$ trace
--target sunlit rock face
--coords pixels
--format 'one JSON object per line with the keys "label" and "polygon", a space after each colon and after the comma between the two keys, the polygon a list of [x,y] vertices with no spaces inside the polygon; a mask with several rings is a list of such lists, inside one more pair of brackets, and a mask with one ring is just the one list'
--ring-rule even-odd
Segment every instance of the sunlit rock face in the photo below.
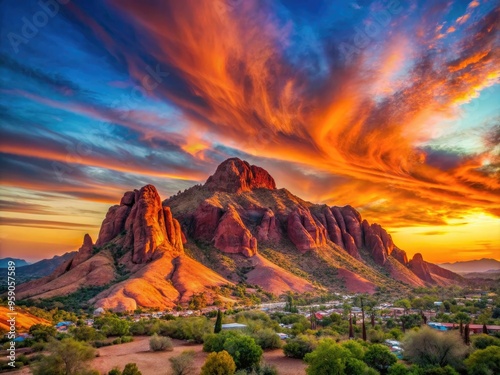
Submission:
{"label": "sunlit rock face", "polygon": [[303,252],[317,248],[326,244],[327,234],[326,228],[322,225],[320,221],[314,218],[311,214],[309,210],[298,208],[290,213],[288,217],[287,233],[289,238],[295,245],[299,251]]}
{"label": "sunlit rock face", "polygon": [[246,191],[250,191],[257,188],[276,189],[275,181],[265,169],[251,165],[247,162],[236,158],[231,158],[219,165],[215,173],[209,177],[205,185],[206,188],[230,193],[237,193]]}

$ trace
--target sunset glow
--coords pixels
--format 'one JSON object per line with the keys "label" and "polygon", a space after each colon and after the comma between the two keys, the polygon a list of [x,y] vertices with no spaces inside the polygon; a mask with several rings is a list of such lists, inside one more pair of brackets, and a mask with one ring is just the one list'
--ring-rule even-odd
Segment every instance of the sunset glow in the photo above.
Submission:
{"label": "sunset glow", "polygon": [[312,202],[356,207],[363,217],[386,227],[400,248],[412,255],[419,251],[428,262],[443,262],[484,258],[500,259],[500,9],[497,1],[316,1],[220,0],[212,1],[98,0],[69,2],[60,6],[33,35],[24,33],[24,22],[43,10],[36,1],[1,3],[2,23],[0,53],[0,155],[2,163],[0,217],[0,255],[35,260],[78,249],[86,232],[95,240],[108,207],[119,202],[123,192],[152,183],[164,198],[206,180],[222,160],[236,156],[267,169],[280,187]]}

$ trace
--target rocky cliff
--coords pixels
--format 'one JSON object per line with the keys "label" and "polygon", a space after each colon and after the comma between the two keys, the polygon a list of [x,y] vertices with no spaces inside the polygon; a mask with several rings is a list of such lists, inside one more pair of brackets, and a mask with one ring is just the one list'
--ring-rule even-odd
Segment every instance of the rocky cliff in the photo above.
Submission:
{"label": "rocky cliff", "polygon": [[218,297],[215,291],[221,286],[242,282],[258,286],[277,295],[291,290],[298,292],[313,291],[317,288],[373,293],[378,287],[397,288],[462,282],[460,276],[424,261],[418,253],[409,262],[406,253],[395,245],[389,233],[379,224],[367,222],[352,206],[337,206],[317,205],[302,200],[285,189],[277,189],[274,180],[266,170],[233,157],[222,163],[203,186],[196,186],[163,202],[153,184],[123,194],[119,204],[110,207],[104,219],[95,246],[87,234],[79,251],[48,277],[18,287],[21,297],[41,298],[71,293],[83,286],[92,285],[107,286],[104,291],[91,300],[94,305],[116,310],[133,310],[140,306],[147,307],[170,308],[180,303],[185,305],[195,293],[204,293],[210,301]]}

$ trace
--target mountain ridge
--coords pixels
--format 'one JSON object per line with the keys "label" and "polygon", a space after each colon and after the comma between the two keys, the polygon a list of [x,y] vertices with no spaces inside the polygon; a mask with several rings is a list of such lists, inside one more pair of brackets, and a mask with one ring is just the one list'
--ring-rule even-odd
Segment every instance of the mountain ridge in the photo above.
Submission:
{"label": "mountain ridge", "polygon": [[427,262],[418,253],[409,261],[405,252],[396,246],[387,231],[377,223],[370,224],[351,206],[327,206],[304,201],[283,188],[277,190],[275,180],[264,169],[232,157],[222,163],[204,185],[198,185],[162,201],[154,185],[147,185],[138,190],[125,192],[119,205],[111,206],[103,222],[95,245],[87,234],[78,253],[47,277],[18,287],[19,298],[41,298],[70,293],[89,283],[106,289],[89,301],[97,306],[120,311],[146,307],[169,308],[188,303],[193,296],[202,293],[209,302],[235,302],[237,298],[219,294],[220,288],[232,288],[241,283],[253,285],[275,295],[287,292],[341,291],[374,293],[384,289],[398,290],[417,286],[454,284],[464,281],[460,276]]}

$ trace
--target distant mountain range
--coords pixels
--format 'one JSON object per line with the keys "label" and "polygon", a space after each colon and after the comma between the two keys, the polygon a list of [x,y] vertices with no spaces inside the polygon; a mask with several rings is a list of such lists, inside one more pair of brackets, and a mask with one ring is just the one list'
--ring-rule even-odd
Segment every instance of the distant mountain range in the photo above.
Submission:
{"label": "distant mountain range", "polygon": [[22,259],[7,257],[9,258],[1,258],[0,261],[0,269],[3,268],[7,268],[9,264],[9,262],[14,261],[16,267],[20,267],[25,266],[29,264],[26,260]]}
{"label": "distant mountain range", "polygon": [[22,259],[8,258],[4,258],[0,259],[0,268],[7,268],[8,262],[13,260],[16,264],[16,276],[17,282],[23,282],[47,276],[51,274],[58,267],[63,263],[73,257],[77,253],[76,252],[69,252],[62,255],[57,255],[49,259],[44,259],[31,264]]}
{"label": "distant mountain range", "polygon": [[363,220],[359,212],[350,206],[327,206],[304,201],[284,188],[278,189],[272,176],[264,169],[236,158],[231,158],[222,163],[204,185],[197,185],[163,201],[152,184],[137,190],[125,192],[118,205],[110,207],[103,222],[96,243],[86,234],[80,250],[58,266],[51,275],[17,286],[17,297],[43,299],[69,294],[90,286],[102,287],[102,292],[85,302],[114,311],[131,311],[139,307],[170,308],[186,304],[202,294],[208,303],[233,303],[242,297],[240,283],[246,286],[245,290],[262,291],[278,296],[289,291],[320,293],[326,291],[369,293],[384,291],[402,293],[418,286],[444,286],[466,282],[461,276],[424,260],[418,252],[409,260],[405,251],[396,246],[391,237],[381,225]]}
{"label": "distant mountain range", "polygon": [[453,272],[459,273],[482,272],[486,272],[494,270],[500,270],[500,262],[494,259],[484,258],[479,260],[465,261],[460,261],[452,263],[443,263],[438,265],[441,267],[447,269]]}

